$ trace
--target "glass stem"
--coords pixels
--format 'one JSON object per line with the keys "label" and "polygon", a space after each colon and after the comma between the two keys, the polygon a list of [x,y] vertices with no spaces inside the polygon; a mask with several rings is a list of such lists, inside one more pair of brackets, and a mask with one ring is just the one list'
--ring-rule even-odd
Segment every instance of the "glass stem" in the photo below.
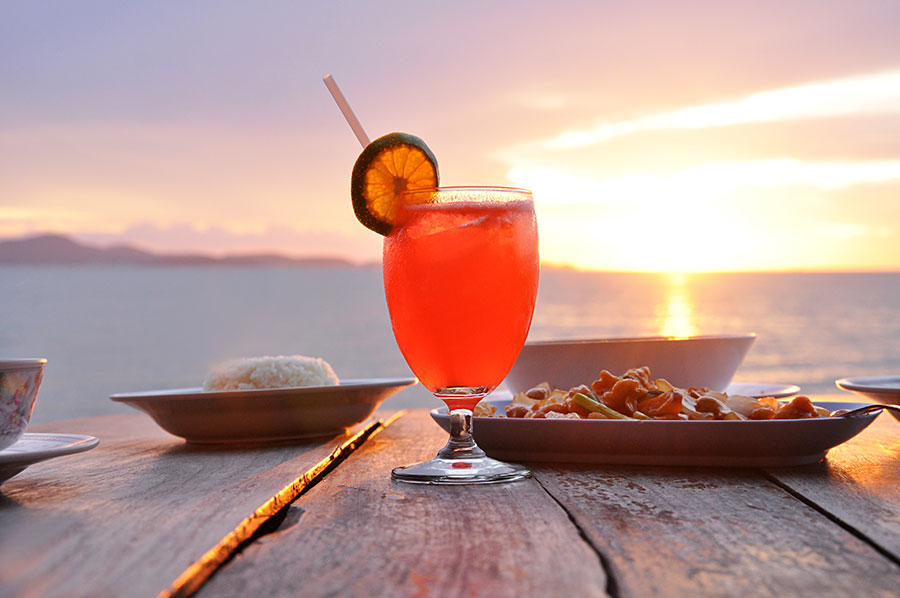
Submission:
{"label": "glass stem", "polygon": [[472,433],[473,424],[472,419],[473,414],[471,410],[463,409],[454,409],[449,412],[450,418],[450,438],[447,444],[438,454],[439,458],[450,459],[459,459],[482,458],[486,455],[475,443]]}

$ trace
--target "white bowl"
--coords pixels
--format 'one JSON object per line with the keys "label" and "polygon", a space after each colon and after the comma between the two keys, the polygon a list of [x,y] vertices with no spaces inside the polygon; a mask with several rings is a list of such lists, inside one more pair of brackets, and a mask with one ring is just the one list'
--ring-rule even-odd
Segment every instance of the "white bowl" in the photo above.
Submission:
{"label": "white bowl", "polygon": [[7,448],[16,442],[25,431],[31,417],[47,360],[34,358],[36,359],[0,359],[0,450]]}
{"label": "white bowl", "polygon": [[566,389],[582,384],[589,384],[597,378],[603,369],[619,376],[632,367],[649,366],[652,378],[664,378],[677,387],[707,387],[721,392],[728,385],[756,337],[755,334],[735,334],[686,337],[656,337],[526,342],[505,383],[512,392],[522,392],[542,382],[548,382],[552,388]]}

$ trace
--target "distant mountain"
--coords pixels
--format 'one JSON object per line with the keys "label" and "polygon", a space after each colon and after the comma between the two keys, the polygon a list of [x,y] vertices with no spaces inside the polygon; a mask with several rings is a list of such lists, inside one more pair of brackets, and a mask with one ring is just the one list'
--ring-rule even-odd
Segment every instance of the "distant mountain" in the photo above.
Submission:
{"label": "distant mountain", "polygon": [[351,262],[337,257],[296,258],[275,254],[240,254],[218,257],[200,254],[158,254],[142,250],[126,245],[119,245],[103,248],[83,244],[63,235],[48,234],[18,239],[0,240],[0,264],[55,264],[156,265],[198,265],[253,266],[316,267],[355,267]]}

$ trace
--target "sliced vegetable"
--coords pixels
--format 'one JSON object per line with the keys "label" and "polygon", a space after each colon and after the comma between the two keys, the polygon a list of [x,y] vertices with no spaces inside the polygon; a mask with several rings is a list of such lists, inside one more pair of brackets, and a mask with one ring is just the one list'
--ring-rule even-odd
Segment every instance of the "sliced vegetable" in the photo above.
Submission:
{"label": "sliced vegetable", "polygon": [[615,419],[630,420],[634,419],[615,410],[602,403],[596,401],[581,393],[575,393],[572,398],[577,405],[594,412],[599,413],[610,419]]}

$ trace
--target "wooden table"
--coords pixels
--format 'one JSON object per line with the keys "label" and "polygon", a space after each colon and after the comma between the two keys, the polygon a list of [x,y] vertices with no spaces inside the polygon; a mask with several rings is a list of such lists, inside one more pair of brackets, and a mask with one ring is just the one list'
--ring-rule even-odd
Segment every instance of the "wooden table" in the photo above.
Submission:
{"label": "wooden table", "polygon": [[394,414],[391,419],[363,424],[351,434],[303,445],[198,448],[165,433],[141,414],[84,419],[37,426],[32,431],[84,433],[100,436],[102,444],[94,450],[33,465],[0,487],[0,596],[435,596],[578,596],[900,596],[900,425],[886,413],[855,439],[831,451],[823,463],[798,468],[737,470],[609,466],[535,465],[532,480],[496,486],[436,487],[392,483],[390,468],[432,456],[446,439],[424,410]]}

